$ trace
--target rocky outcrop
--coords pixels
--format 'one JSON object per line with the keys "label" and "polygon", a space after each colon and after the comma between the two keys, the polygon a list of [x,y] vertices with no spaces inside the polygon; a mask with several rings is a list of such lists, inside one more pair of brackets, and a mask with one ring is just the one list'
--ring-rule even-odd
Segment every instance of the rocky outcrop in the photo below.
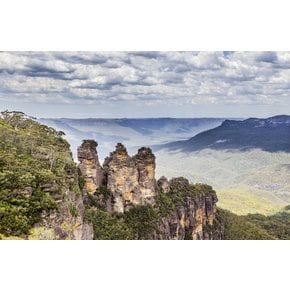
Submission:
{"label": "rocky outcrop", "polygon": [[7,238],[15,236],[22,239],[93,239],[93,228],[85,222],[85,207],[81,190],[79,184],[79,176],[77,167],[73,160],[68,142],[62,138],[63,132],[59,132],[52,128],[39,123],[34,119],[20,112],[6,112],[0,113],[0,141],[0,161],[1,165],[0,173],[1,177],[0,186],[0,238]]}
{"label": "rocky outcrop", "polygon": [[157,184],[157,185],[160,189],[162,192],[167,193],[170,191],[170,184],[167,178],[163,176],[162,177],[158,179]]}
{"label": "rocky outcrop", "polygon": [[104,175],[102,167],[100,165],[96,149],[98,145],[94,140],[84,140],[82,144],[78,149],[77,155],[79,163],[79,168],[83,176],[84,180],[84,187],[83,189],[85,193],[92,194],[102,185],[104,179]]}
{"label": "rocky outcrop", "polygon": [[[118,143],[115,150],[104,160],[103,169],[98,165],[104,173],[102,181],[103,185],[99,192],[94,196],[95,202],[103,209],[112,214],[117,213],[123,213],[138,205],[153,205],[157,211],[164,205],[156,200],[158,193],[165,194],[169,200],[165,201],[165,206],[169,202],[169,209],[156,223],[156,230],[150,234],[145,238],[154,239],[176,239],[180,240],[189,239],[197,240],[202,239],[215,239],[221,237],[221,232],[214,229],[214,222],[215,218],[217,197],[215,192],[210,186],[204,185],[191,185],[188,180],[182,177],[174,178],[169,181],[163,176],[156,183],[155,174],[155,157],[150,148],[143,147],[138,150],[137,154],[131,157],[123,144]],[[84,144],[80,148],[90,148],[89,153],[86,150],[84,155],[83,150],[79,150],[79,156],[94,158],[98,155],[93,147],[93,155],[91,151],[92,146]],[[90,173],[85,171],[90,167],[82,167],[82,171],[84,176],[88,177]],[[88,164],[88,162],[82,158],[82,164]]]}
{"label": "rocky outcrop", "polygon": [[156,194],[156,190],[155,169],[156,165],[155,164],[155,157],[150,148],[143,147],[139,149],[137,154],[133,158],[134,161],[137,168],[138,174],[138,181],[140,189],[140,196],[142,204],[154,204],[154,198]]}
{"label": "rocky outcrop", "polygon": [[116,150],[110,154],[110,156],[105,159],[103,167],[105,172],[107,188],[112,191],[113,197],[113,211],[115,212],[122,213],[126,209],[130,208],[132,205],[141,203],[140,188],[138,181],[138,171],[134,161],[128,154],[126,149],[123,144],[119,143],[116,146]]}
{"label": "rocky outcrop", "polygon": [[105,181],[107,188],[113,193],[113,212],[121,213],[131,208],[135,205],[153,204],[156,193],[155,166],[155,157],[150,148],[142,147],[134,157],[129,156],[127,151],[124,145],[119,142],[116,146],[116,150],[110,154],[110,156],[105,159],[103,167],[105,174]]}
{"label": "rocky outcrop", "polygon": [[[222,233],[219,229],[214,229],[214,222],[216,211],[216,207],[217,197],[215,191],[211,190],[206,194],[194,197],[186,195],[185,202],[177,205],[175,210],[174,210],[166,217],[162,219],[162,221],[158,227],[158,232],[151,238],[156,239],[183,240],[187,239],[192,240],[217,239],[221,239]],[[175,178],[168,182],[164,178],[160,179],[163,181],[162,185],[166,185],[165,190],[166,193],[171,194],[170,191],[174,186],[179,185],[183,186],[185,191],[187,186],[190,186],[188,180],[184,178]],[[169,183],[169,192],[167,186],[167,182]]]}

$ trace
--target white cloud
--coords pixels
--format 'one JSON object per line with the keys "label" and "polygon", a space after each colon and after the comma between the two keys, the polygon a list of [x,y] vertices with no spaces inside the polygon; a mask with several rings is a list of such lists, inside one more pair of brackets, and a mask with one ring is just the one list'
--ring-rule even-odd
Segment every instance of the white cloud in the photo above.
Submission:
{"label": "white cloud", "polygon": [[282,103],[289,99],[290,79],[290,52],[237,52],[225,54],[221,52],[65,52],[0,52],[0,99],[4,100],[33,102],[73,104],[92,104],[116,102],[140,102],[151,106],[155,104],[159,106],[171,104],[185,105],[190,104],[237,104],[268,105]]}

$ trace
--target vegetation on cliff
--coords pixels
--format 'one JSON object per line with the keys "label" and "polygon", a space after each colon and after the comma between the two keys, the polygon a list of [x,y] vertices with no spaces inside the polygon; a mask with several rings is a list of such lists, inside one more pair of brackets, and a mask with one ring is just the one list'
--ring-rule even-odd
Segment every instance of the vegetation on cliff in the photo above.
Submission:
{"label": "vegetation on cliff", "polygon": [[[7,236],[15,236],[26,237],[33,225],[41,220],[41,214],[59,208],[54,196],[62,194],[62,188],[68,185],[74,188],[74,183],[69,184],[66,178],[70,168],[75,166],[72,162],[68,143],[61,136],[64,134],[41,124],[19,112],[6,112],[1,113],[0,124],[0,235]],[[74,190],[80,192],[77,186]]]}

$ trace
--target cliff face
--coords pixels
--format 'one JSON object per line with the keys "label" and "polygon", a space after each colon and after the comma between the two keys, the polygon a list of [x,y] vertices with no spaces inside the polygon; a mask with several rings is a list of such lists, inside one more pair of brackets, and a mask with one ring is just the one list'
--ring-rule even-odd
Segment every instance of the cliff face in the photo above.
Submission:
{"label": "cliff face", "polygon": [[[214,223],[216,212],[216,207],[217,197],[215,192],[211,188],[207,188],[207,193],[202,195],[197,195],[193,198],[190,194],[184,196],[184,200],[180,203],[176,205],[175,209],[170,212],[162,221],[154,238],[161,239],[174,239],[181,240],[188,239],[193,240],[216,239],[222,239],[222,229],[214,229]],[[174,178],[168,182],[170,188],[166,188],[164,193],[175,195],[176,188],[187,191],[191,186],[186,178]],[[164,178],[162,178],[163,183],[164,185]]]}

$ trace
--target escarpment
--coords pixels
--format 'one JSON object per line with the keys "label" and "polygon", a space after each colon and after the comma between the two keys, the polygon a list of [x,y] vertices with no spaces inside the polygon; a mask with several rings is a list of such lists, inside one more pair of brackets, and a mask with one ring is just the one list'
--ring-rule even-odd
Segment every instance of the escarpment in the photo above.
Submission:
{"label": "escarpment", "polygon": [[33,227],[29,239],[58,239],[81,240],[89,240],[93,239],[93,230],[92,226],[85,222],[84,218],[85,212],[85,206],[81,191],[79,187],[79,179],[76,166],[71,163],[71,167],[65,167],[66,176],[57,182],[49,183],[42,185],[41,189],[51,195],[56,204],[55,210],[43,211],[39,220]]}

